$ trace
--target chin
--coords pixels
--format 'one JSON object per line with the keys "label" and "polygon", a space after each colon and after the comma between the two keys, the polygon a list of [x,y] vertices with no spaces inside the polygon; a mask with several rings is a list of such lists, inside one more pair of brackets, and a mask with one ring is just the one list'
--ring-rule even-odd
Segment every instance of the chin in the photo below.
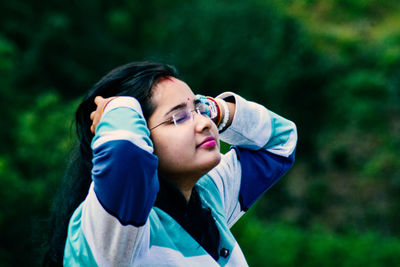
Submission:
{"label": "chin", "polygon": [[221,159],[221,155],[219,152],[214,155],[209,157],[207,161],[207,162],[204,163],[204,167],[205,173],[206,173],[215,167],[220,163]]}
{"label": "chin", "polygon": [[214,167],[218,165],[220,163],[221,159],[221,153],[218,152],[218,153],[215,158],[214,163]]}

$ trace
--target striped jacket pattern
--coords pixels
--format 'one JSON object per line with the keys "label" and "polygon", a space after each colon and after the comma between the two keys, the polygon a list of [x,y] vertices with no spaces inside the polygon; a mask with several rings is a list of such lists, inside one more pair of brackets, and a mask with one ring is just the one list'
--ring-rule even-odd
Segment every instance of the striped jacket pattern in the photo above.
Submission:
{"label": "striped jacket pattern", "polygon": [[230,229],[258,198],[281,178],[293,164],[297,138],[297,133],[295,124],[258,104],[247,100],[232,92],[227,92],[217,96],[223,98],[234,96],[236,104],[236,112],[231,125],[220,135],[220,139],[233,146],[223,155],[220,163],[195,183],[203,206],[210,208],[220,234],[220,248],[223,256],[216,261],[168,214],[154,205],[159,188],[159,183],[157,173],[158,159],[153,153],[153,144],[138,101],[131,97],[118,97],[107,105],[98,124],[96,134],[92,141],[93,157],[92,182],[86,198],[75,211],[70,220],[64,255],[64,266],[248,266],[245,258]]}

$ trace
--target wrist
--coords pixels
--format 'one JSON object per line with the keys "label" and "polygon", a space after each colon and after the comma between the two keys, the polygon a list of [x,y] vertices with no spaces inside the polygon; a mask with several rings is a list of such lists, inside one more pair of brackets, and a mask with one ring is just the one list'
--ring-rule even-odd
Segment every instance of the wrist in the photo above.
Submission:
{"label": "wrist", "polygon": [[105,112],[104,111],[109,103],[116,98],[118,97],[111,97],[107,99],[105,99],[106,101],[103,106],[101,110],[101,114]]}
{"label": "wrist", "polygon": [[218,126],[220,123],[222,119],[221,112],[221,108],[217,101],[213,98],[208,96],[206,98],[208,101],[211,112],[211,116],[210,116],[214,123]]}
{"label": "wrist", "polygon": [[230,117],[230,111],[228,106],[225,100],[221,99],[216,99],[216,101],[219,105],[221,112],[221,118],[222,118],[220,122],[217,126],[217,127],[220,133],[221,132],[227,128],[229,119]]}

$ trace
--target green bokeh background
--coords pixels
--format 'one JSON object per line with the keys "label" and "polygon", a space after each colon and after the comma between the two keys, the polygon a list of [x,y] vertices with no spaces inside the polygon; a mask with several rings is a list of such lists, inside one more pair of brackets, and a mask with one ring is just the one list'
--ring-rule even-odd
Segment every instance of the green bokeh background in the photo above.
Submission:
{"label": "green bokeh background", "polygon": [[132,61],[152,60],[165,62],[176,66],[184,79],[195,92],[211,95],[230,90],[259,103],[297,123],[299,138],[295,165],[286,176],[260,199],[252,210],[232,228],[251,266],[400,266],[400,2],[396,0],[258,0],[236,1],[187,0],[111,1],[98,0],[78,1],[44,1],[16,0],[0,2],[0,236],[0,266],[40,266],[51,202],[62,177],[74,142],[73,114],[84,93],[103,75],[115,66]]}

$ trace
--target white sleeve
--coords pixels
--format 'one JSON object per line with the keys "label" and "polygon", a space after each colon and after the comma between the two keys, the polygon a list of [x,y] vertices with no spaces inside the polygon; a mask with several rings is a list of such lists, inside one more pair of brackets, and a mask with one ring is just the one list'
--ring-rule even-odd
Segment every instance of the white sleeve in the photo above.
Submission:
{"label": "white sleeve", "polygon": [[294,155],[297,139],[296,127],[294,123],[268,110],[264,107],[256,103],[248,101],[233,93],[227,92],[217,97],[225,98],[230,96],[234,97],[236,105],[235,115],[231,124],[220,136],[221,140],[232,145],[232,149],[222,157],[220,164],[210,171],[209,174],[217,186],[224,204],[225,214],[229,226],[232,226],[249,207],[267,190],[280,179],[292,165],[294,161]]}

